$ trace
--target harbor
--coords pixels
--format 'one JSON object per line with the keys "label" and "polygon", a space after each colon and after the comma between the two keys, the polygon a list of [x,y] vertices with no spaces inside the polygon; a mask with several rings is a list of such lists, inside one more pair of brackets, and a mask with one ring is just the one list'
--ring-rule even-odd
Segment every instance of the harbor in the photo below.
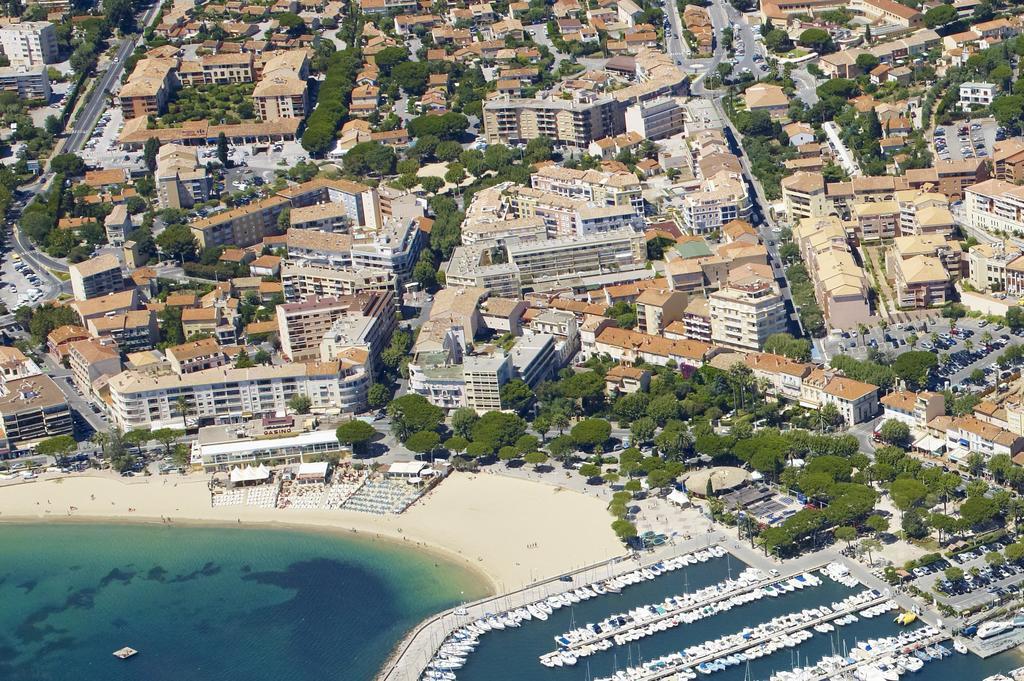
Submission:
{"label": "harbor", "polygon": [[835,677],[852,681],[882,681],[911,670],[920,681],[934,681],[933,669],[951,670],[966,679],[981,679],[1020,665],[1005,654],[987,661],[967,652],[964,639],[953,645],[936,612],[918,608],[906,594],[896,593],[860,565],[822,551],[782,566],[733,543],[726,552],[707,539],[660,548],[639,560],[626,558],[587,568],[516,592],[449,611],[412,633],[379,680],[479,681],[584,679],[591,681],[654,681],[712,674],[723,680],[816,681]]}

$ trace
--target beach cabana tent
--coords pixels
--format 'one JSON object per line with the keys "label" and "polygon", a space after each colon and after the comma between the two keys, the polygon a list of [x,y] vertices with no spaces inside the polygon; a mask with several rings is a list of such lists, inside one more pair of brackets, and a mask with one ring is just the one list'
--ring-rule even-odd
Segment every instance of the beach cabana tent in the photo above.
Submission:
{"label": "beach cabana tent", "polygon": [[325,461],[321,462],[301,463],[298,467],[296,474],[296,481],[300,483],[306,483],[325,482],[328,469],[328,462]]}
{"label": "beach cabana tent", "polygon": [[266,465],[261,465],[257,467],[247,467],[243,468],[237,467],[233,468],[230,472],[230,480],[233,485],[243,485],[257,483],[255,484],[266,482],[270,476],[270,470]]}

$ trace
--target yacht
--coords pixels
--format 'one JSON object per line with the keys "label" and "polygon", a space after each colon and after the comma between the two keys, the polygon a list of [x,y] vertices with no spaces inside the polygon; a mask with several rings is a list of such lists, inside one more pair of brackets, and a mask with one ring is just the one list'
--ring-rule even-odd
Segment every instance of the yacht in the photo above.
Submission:
{"label": "yacht", "polygon": [[1008,631],[1014,628],[1013,622],[1007,621],[991,621],[981,624],[975,636],[979,639],[986,639]]}

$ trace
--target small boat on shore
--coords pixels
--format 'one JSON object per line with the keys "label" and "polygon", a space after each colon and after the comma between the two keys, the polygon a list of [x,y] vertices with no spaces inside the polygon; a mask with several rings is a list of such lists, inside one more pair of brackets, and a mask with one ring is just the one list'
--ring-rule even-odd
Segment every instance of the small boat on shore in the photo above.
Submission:
{"label": "small boat on shore", "polygon": [[114,656],[120,659],[125,660],[139,653],[138,651],[130,647],[127,646],[113,652]]}

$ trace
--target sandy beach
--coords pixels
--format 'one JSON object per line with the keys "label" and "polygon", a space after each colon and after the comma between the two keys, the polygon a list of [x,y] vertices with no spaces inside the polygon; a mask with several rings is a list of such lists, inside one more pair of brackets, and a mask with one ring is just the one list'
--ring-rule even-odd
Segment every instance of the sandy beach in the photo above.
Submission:
{"label": "sandy beach", "polygon": [[564,488],[495,475],[474,475],[455,473],[401,516],[382,516],[342,510],[265,509],[243,506],[211,508],[206,475],[138,478],[123,478],[101,474],[51,478],[0,487],[0,521],[47,520],[95,520],[134,522],[213,523],[222,525],[253,524],[303,527],[323,531],[350,532],[417,545],[443,554],[481,573],[498,593],[518,588],[534,581],[625,553],[609,527],[611,518],[600,500]]}

